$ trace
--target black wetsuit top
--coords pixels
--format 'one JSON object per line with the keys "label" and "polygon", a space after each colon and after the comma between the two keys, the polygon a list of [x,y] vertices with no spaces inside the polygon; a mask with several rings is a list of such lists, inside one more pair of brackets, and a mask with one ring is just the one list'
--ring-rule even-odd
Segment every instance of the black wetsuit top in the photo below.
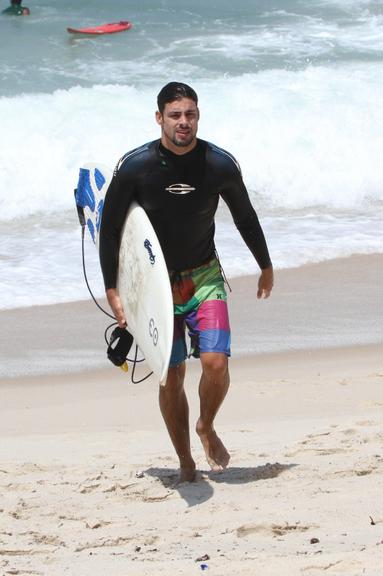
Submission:
{"label": "black wetsuit top", "polygon": [[178,156],[162,146],[159,139],[127,153],[119,162],[105,198],[100,234],[100,261],[106,289],[116,287],[120,236],[129,206],[133,199],[144,208],[157,234],[169,270],[180,271],[200,266],[212,258],[215,252],[214,237],[215,228],[214,219],[220,196],[227,203],[238,229],[261,269],[269,267],[271,263],[264,235],[255,211],[251,204],[237,162],[229,153],[208,142],[198,139],[194,150]]}

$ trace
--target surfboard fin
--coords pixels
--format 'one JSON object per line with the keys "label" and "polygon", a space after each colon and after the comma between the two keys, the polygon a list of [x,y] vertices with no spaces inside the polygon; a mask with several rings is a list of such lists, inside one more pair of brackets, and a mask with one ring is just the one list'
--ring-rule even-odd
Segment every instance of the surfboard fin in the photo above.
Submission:
{"label": "surfboard fin", "polygon": [[126,360],[131,347],[133,342],[133,337],[125,328],[116,327],[113,331],[110,337],[109,344],[107,351],[107,355],[109,360],[115,365],[122,368],[121,369],[126,372],[128,370],[128,366]]}
{"label": "surfboard fin", "polygon": [[84,210],[83,206],[81,206],[78,202],[78,198],[77,194],[78,192],[77,187],[74,191],[74,193],[76,204],[77,212],[79,220],[81,227],[83,227],[84,228],[86,224]]}

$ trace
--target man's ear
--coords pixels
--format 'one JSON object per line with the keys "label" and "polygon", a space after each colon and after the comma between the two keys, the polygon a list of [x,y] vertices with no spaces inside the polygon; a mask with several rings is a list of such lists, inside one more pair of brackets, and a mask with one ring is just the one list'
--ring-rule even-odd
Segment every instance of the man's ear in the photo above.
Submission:
{"label": "man's ear", "polygon": [[155,115],[156,121],[158,124],[162,126],[163,120],[162,114],[158,111],[156,111]]}

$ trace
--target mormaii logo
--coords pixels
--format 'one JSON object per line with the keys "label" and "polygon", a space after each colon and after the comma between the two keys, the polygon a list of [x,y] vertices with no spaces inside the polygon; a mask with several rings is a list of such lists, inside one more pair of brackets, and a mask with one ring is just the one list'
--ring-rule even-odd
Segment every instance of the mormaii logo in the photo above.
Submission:
{"label": "mormaii logo", "polygon": [[153,266],[155,263],[155,255],[154,255],[152,250],[152,246],[149,240],[147,238],[144,242],[144,246],[148,253],[150,262]]}
{"label": "mormaii logo", "polygon": [[178,184],[173,184],[166,188],[165,190],[173,194],[181,195],[186,194],[188,194],[196,190],[195,189],[195,188],[187,184],[183,183],[176,183]]}

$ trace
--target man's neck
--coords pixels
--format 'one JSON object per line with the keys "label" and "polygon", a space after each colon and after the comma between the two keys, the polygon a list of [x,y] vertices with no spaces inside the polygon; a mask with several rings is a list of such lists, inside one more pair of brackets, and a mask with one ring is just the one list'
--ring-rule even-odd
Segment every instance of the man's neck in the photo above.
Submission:
{"label": "man's neck", "polygon": [[161,143],[163,147],[167,150],[168,150],[174,154],[180,156],[184,155],[190,152],[196,147],[197,143],[197,139],[193,140],[190,145],[186,146],[178,146],[174,144],[167,139],[163,137],[161,139]]}

